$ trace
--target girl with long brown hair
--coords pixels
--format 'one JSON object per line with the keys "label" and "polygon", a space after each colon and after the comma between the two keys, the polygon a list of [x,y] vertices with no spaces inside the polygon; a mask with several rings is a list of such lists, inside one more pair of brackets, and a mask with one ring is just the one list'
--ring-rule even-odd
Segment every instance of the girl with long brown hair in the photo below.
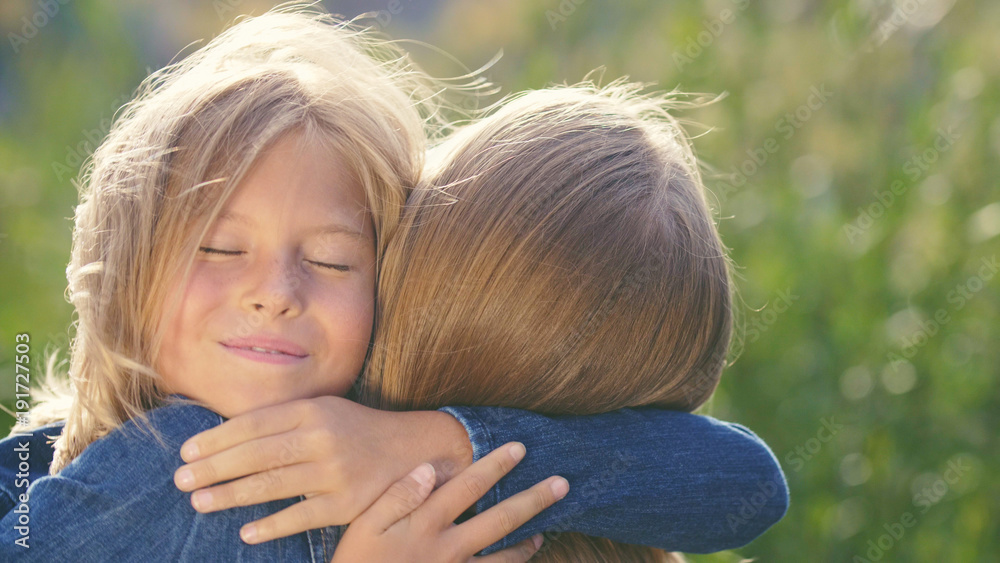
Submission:
{"label": "girl with long brown hair", "polygon": [[[708,210],[697,164],[683,132],[668,112],[672,105],[667,97],[640,95],[638,86],[620,82],[602,89],[587,85],[528,92],[505,103],[498,111],[460,132],[437,150],[428,181],[411,193],[400,229],[388,246],[380,279],[376,334],[360,402],[384,409],[430,409],[447,404],[508,406],[556,415],[583,415],[630,407],[655,406],[690,412],[705,402],[717,385],[728,351],[732,329],[730,281],[725,251]],[[577,534],[553,536],[549,549],[532,560],[568,562],[597,561],[666,561],[666,553]],[[353,545],[350,527],[341,545]]]}

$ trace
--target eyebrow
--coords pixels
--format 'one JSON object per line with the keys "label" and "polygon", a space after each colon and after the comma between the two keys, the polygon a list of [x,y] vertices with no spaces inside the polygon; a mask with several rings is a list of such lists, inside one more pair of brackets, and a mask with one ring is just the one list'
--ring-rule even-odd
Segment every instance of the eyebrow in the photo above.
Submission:
{"label": "eyebrow", "polygon": [[[346,235],[358,238],[369,239],[371,238],[363,232],[339,223],[332,223],[325,225],[317,226],[307,230],[307,234],[339,234]],[[217,220],[220,222],[227,221],[241,224],[249,228],[255,228],[257,225],[253,220],[242,214],[226,211],[218,215]]]}

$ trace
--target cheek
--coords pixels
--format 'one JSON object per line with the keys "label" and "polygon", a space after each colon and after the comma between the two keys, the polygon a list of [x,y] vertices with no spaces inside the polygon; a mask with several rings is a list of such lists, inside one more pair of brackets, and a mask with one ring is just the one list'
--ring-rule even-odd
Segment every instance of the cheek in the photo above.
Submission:
{"label": "cheek", "polygon": [[320,315],[325,319],[329,337],[332,345],[341,349],[355,349],[366,350],[370,339],[374,320],[374,290],[371,284],[360,283],[348,291],[334,293],[326,296],[323,301],[323,311]]}
{"label": "cheek", "polygon": [[215,279],[196,267],[185,286],[178,282],[174,285],[179,289],[170,296],[161,317],[161,329],[164,335],[163,346],[165,352],[179,358],[187,351],[182,342],[192,339],[199,328],[203,326],[209,315],[224,299],[226,285],[222,279]]}
{"label": "cheek", "polygon": [[367,291],[356,295],[349,305],[350,315],[354,320],[344,329],[351,331],[357,339],[362,341],[366,347],[370,338],[374,320],[375,309],[374,304],[374,291]]}

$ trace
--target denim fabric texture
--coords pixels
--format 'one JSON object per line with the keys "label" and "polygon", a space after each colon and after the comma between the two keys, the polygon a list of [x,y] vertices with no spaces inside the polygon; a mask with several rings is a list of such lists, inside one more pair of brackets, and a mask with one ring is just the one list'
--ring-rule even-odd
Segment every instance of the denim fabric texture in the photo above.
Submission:
{"label": "denim fabric texture", "polygon": [[0,487],[5,498],[0,502],[7,511],[0,526],[0,561],[71,561],[84,562],[131,561],[330,561],[341,529],[316,530],[257,545],[247,545],[238,537],[241,526],[291,505],[300,497],[208,514],[197,513],[190,504],[190,494],[179,491],[173,483],[173,472],[184,463],[178,454],[181,444],[192,435],[220,424],[224,419],[211,411],[192,405],[171,405],[149,412],[149,422],[163,440],[159,441],[132,421],[92,444],[57,476],[47,476],[48,469],[35,464],[27,499],[27,549],[16,543],[23,536],[17,528],[24,517],[19,496],[25,492],[16,479],[24,443],[28,443],[28,457],[51,460],[52,452],[43,435],[53,433],[51,427],[34,431],[29,439],[13,436],[0,442]]}
{"label": "denim fabric texture", "polygon": [[506,442],[519,441],[526,446],[526,457],[475,506],[478,513],[552,475],[561,475],[571,483],[567,496],[482,553],[488,554],[510,546],[540,532],[574,531],[628,543],[691,553],[707,553],[744,546],[785,516],[789,501],[787,485],[779,463],[767,445],[746,427],[703,416],[652,408],[625,409],[597,415],[549,417],[523,410],[493,407],[445,407],[440,409],[457,417],[470,434],[475,461]]}
{"label": "denim fabric texture", "polygon": [[[476,460],[508,441],[523,441],[528,452],[520,464],[475,505],[478,513],[554,474],[565,476],[571,484],[569,495],[482,553],[492,553],[539,532],[575,531],[625,542],[690,552],[708,552],[742,546],[782,518],[788,506],[787,487],[779,465],[768,447],[748,429],[706,417],[655,409],[627,409],[594,416],[550,417],[521,410],[492,407],[444,407],[468,430]],[[0,509],[4,515],[0,537],[0,561],[153,561],[329,561],[345,527],[330,527],[254,546],[245,545],[238,536],[241,526],[299,501],[295,498],[204,515],[192,510],[189,494],[175,488],[172,474],[180,466],[179,447],[187,438],[223,422],[218,414],[193,405],[171,405],[150,412],[150,424],[163,436],[161,444],[132,421],[93,444],[57,476],[47,476],[53,452],[48,437],[60,433],[57,425],[0,441]],[[20,462],[28,448],[28,549],[14,543],[23,537],[17,529],[25,510],[17,497],[25,492]]]}

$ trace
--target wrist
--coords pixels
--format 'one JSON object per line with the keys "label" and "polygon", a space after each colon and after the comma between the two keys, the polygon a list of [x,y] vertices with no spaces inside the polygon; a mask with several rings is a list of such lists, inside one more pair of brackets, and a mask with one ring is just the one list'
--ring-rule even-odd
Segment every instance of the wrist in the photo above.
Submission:
{"label": "wrist", "polygon": [[407,425],[411,430],[409,444],[412,452],[415,456],[413,466],[425,461],[433,464],[437,476],[435,486],[437,488],[471,465],[473,461],[473,450],[469,436],[464,427],[454,416],[442,411],[413,411],[408,413]]}

